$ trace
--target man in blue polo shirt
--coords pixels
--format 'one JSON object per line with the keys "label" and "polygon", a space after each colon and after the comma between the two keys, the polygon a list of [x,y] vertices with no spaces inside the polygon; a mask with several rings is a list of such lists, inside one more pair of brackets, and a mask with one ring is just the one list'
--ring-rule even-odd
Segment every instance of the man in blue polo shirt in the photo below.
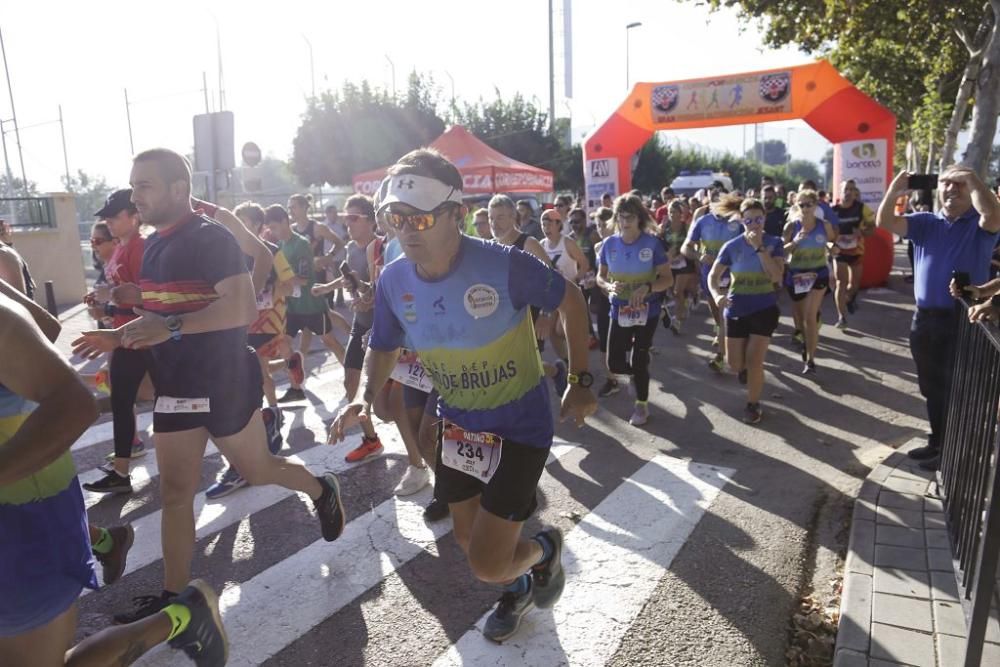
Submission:
{"label": "man in blue polo shirt", "polygon": [[936,470],[939,466],[951,377],[950,369],[957,330],[956,303],[949,293],[949,283],[954,272],[967,274],[971,284],[979,285],[988,280],[991,254],[1000,231],[1000,201],[974,172],[964,167],[952,166],[939,176],[939,211],[917,213],[901,216],[895,215],[895,200],[908,190],[910,174],[904,170],[895,177],[879,207],[877,221],[879,226],[910,240],[914,247],[914,294],[917,308],[912,323],[910,335],[911,353],[916,364],[920,391],[926,400],[931,432],[927,445],[910,452],[910,456],[921,461],[921,468]]}

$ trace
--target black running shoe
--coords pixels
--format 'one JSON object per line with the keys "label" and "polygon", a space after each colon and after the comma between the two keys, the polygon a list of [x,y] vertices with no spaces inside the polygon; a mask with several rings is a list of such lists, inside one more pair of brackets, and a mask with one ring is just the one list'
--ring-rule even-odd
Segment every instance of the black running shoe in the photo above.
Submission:
{"label": "black running shoe", "polygon": [[113,470],[107,473],[104,477],[94,482],[82,484],[82,486],[85,490],[97,493],[124,494],[128,494],[133,492],[130,475],[122,476]]}
{"label": "black running shoe", "polygon": [[449,505],[435,497],[428,506],[424,509],[423,516],[424,520],[428,522],[435,522],[443,519],[449,516],[450,512]]}
{"label": "black running shoe", "polygon": [[539,533],[536,539],[546,539],[553,545],[553,550],[549,559],[532,567],[532,588],[534,592],[534,601],[536,606],[541,609],[551,608],[560,598],[565,586],[565,572],[561,563],[561,556],[563,539],[561,531],[554,527]]}
{"label": "black running shoe", "polygon": [[283,396],[277,399],[279,403],[283,403],[305,401],[306,397],[304,391],[300,388],[289,388]]}
{"label": "black running shoe", "polygon": [[93,552],[98,562],[102,567],[102,577],[105,585],[110,585],[119,579],[125,570],[127,555],[134,541],[134,530],[130,523],[125,525],[107,529],[113,541],[112,550],[104,554]]}
{"label": "black running shoe", "polygon": [[759,402],[755,403],[747,403],[744,413],[744,422],[751,425],[759,423],[762,418],[762,410]]}
{"label": "black running shoe", "polygon": [[228,661],[228,640],[219,612],[217,595],[208,584],[201,580],[194,580],[170,603],[180,604],[187,608],[190,614],[190,619],[186,628],[168,643],[173,648],[183,650],[187,656],[193,660],[198,667],[222,667]]}
{"label": "black running shoe", "polygon": [[273,454],[277,454],[281,450],[283,443],[283,436],[281,431],[283,420],[281,409],[277,407],[272,408],[268,407],[261,410],[267,437],[269,451]]}
{"label": "black running shoe", "polygon": [[320,520],[323,539],[329,542],[337,539],[343,531],[346,523],[342,505],[339,482],[336,476],[332,472],[328,472],[317,478],[324,489],[322,496],[313,503]]}
{"label": "black running shoe", "polygon": [[162,595],[146,595],[133,597],[133,601],[134,609],[130,612],[113,615],[113,619],[116,624],[129,624],[143,619],[153,615],[159,612],[171,602],[172,597],[168,597]]}
{"label": "black running shoe", "polygon": [[526,592],[521,594],[505,591],[502,595],[493,613],[487,618],[483,632],[484,636],[489,640],[500,643],[514,635],[518,630],[524,615],[535,607],[533,586]]}

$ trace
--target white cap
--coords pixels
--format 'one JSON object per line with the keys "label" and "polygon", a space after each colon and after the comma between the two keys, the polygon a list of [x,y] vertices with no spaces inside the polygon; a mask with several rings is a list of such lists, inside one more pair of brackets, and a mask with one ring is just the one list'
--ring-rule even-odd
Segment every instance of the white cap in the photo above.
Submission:
{"label": "white cap", "polygon": [[406,204],[422,212],[432,212],[446,202],[462,203],[462,191],[446,184],[434,178],[413,174],[402,174],[404,175],[387,176],[379,187],[377,199],[377,205],[379,213],[393,203],[401,203]]}

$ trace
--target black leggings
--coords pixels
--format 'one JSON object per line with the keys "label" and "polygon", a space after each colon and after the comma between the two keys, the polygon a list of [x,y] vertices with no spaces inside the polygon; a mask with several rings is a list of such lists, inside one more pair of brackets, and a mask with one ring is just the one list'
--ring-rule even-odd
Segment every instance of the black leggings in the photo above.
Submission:
{"label": "black leggings", "polygon": [[[658,317],[648,319],[645,326],[621,327],[616,318],[611,321],[609,330],[607,359],[609,369],[612,373],[632,375],[634,381],[637,401],[648,401],[650,349],[658,321]],[[628,354],[631,349],[631,362],[628,361]]]}
{"label": "black leggings", "polygon": [[610,303],[606,294],[597,287],[592,293],[592,304],[591,308],[595,311],[595,315],[599,344],[599,348],[602,352],[606,352],[608,348],[608,340],[610,324]]}
{"label": "black leggings", "polygon": [[148,350],[138,350],[119,347],[112,352],[110,362],[111,403],[113,420],[114,446],[115,456],[119,458],[130,458],[132,446],[136,433],[134,407],[141,382],[151,366]]}

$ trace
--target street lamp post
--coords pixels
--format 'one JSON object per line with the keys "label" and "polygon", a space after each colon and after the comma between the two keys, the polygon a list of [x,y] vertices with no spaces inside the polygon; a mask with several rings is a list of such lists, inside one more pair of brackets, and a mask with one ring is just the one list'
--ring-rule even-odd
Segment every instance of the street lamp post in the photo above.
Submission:
{"label": "street lamp post", "polygon": [[388,54],[384,54],[385,58],[389,64],[391,72],[391,83],[393,95],[394,99],[396,95],[395,71],[395,67],[393,61],[389,58]]}
{"label": "street lamp post", "polygon": [[314,100],[316,96],[315,83],[314,57],[312,43],[303,32],[302,37],[308,47],[310,68],[311,84],[311,95]]}
{"label": "street lamp post", "polygon": [[639,27],[643,24],[640,22],[631,22],[625,26],[626,34],[626,89],[630,90],[630,30],[637,27]]}

